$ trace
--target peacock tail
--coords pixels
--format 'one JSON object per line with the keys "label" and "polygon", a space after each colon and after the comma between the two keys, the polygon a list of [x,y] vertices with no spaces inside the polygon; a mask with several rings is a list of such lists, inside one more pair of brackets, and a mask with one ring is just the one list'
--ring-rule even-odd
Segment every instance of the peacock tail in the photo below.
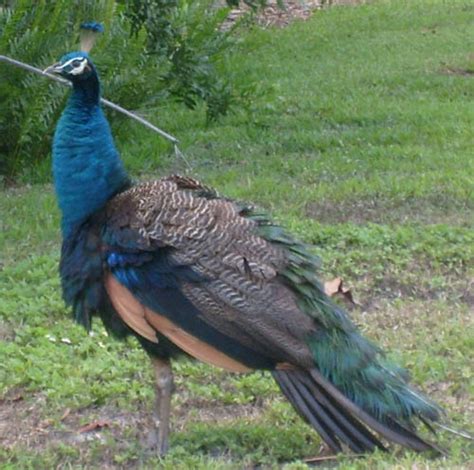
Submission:
{"label": "peacock tail", "polygon": [[285,282],[296,294],[299,307],[309,316],[314,319],[319,328],[306,339],[320,373],[347,396],[353,402],[378,420],[385,421],[392,419],[400,420],[410,427],[412,418],[419,417],[428,420],[435,420],[439,417],[440,408],[407,386],[408,372],[387,360],[382,350],[366,338],[362,336],[346,312],[329,298],[317,276],[320,266],[320,259],[311,253],[309,247],[294,238],[273,222],[264,214],[250,209],[247,217],[258,221],[258,233],[265,239],[284,248],[287,254],[288,262],[281,274]]}

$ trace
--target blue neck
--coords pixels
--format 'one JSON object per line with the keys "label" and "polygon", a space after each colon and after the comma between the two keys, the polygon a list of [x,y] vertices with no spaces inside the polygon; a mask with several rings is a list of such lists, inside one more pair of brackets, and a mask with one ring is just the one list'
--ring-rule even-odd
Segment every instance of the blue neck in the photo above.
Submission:
{"label": "blue neck", "polygon": [[58,123],[53,142],[53,169],[55,188],[62,215],[62,232],[65,237],[79,224],[83,222],[94,213],[104,207],[108,200],[129,185],[129,180],[114,144],[110,128],[99,103],[100,97],[100,87],[98,78],[95,72],[89,78],[74,83],[73,92]]}

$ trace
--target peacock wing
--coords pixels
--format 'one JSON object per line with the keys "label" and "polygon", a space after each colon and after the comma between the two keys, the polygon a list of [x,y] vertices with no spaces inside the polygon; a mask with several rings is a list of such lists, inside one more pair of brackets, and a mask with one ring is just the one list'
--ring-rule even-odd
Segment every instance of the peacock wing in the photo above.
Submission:
{"label": "peacock wing", "polygon": [[[297,307],[295,294],[285,283],[279,273],[288,262],[286,249],[259,236],[259,217],[247,217],[248,209],[232,201],[220,198],[211,190],[188,178],[175,176],[139,185],[115,197],[108,206],[104,235],[107,265],[113,280],[108,280],[107,289],[116,309],[125,318],[127,309],[118,305],[126,295],[117,287],[122,286],[141,307],[128,309],[128,325],[143,336],[150,338],[150,328],[158,330],[190,354],[204,361],[203,354],[185,347],[197,340],[211,347],[248,368],[273,368],[282,363],[290,363],[310,367],[312,363],[311,353],[304,339],[315,330],[315,322]],[[173,328],[183,332],[182,337],[172,336],[166,322],[171,322]]]}

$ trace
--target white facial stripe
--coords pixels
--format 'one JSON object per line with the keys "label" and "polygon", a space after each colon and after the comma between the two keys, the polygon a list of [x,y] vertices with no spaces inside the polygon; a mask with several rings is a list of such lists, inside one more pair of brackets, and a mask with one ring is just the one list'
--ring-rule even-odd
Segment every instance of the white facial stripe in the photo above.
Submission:
{"label": "white facial stripe", "polygon": [[82,73],[87,64],[87,59],[84,57],[76,57],[69,60],[60,66],[59,68],[62,69],[69,66],[70,64],[72,67],[72,62],[77,61],[81,61],[81,62],[80,66],[74,67],[72,69],[69,73],[73,74],[74,75],[78,75]]}

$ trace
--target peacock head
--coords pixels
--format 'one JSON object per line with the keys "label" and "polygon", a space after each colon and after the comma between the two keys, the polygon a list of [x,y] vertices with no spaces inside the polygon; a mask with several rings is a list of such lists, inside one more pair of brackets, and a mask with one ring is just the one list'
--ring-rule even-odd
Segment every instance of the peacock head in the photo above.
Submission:
{"label": "peacock head", "polygon": [[96,70],[91,60],[87,54],[92,48],[99,34],[103,32],[104,28],[102,24],[94,21],[81,23],[80,42],[80,52],[71,52],[63,56],[58,63],[54,64],[46,69],[43,73],[52,73],[57,74],[69,80],[74,83],[78,83],[96,75]]}
{"label": "peacock head", "polygon": [[52,73],[57,74],[69,80],[74,83],[86,80],[96,74],[95,68],[87,53],[82,51],[71,52],[63,56],[58,63],[52,65],[45,70],[44,73]]}

